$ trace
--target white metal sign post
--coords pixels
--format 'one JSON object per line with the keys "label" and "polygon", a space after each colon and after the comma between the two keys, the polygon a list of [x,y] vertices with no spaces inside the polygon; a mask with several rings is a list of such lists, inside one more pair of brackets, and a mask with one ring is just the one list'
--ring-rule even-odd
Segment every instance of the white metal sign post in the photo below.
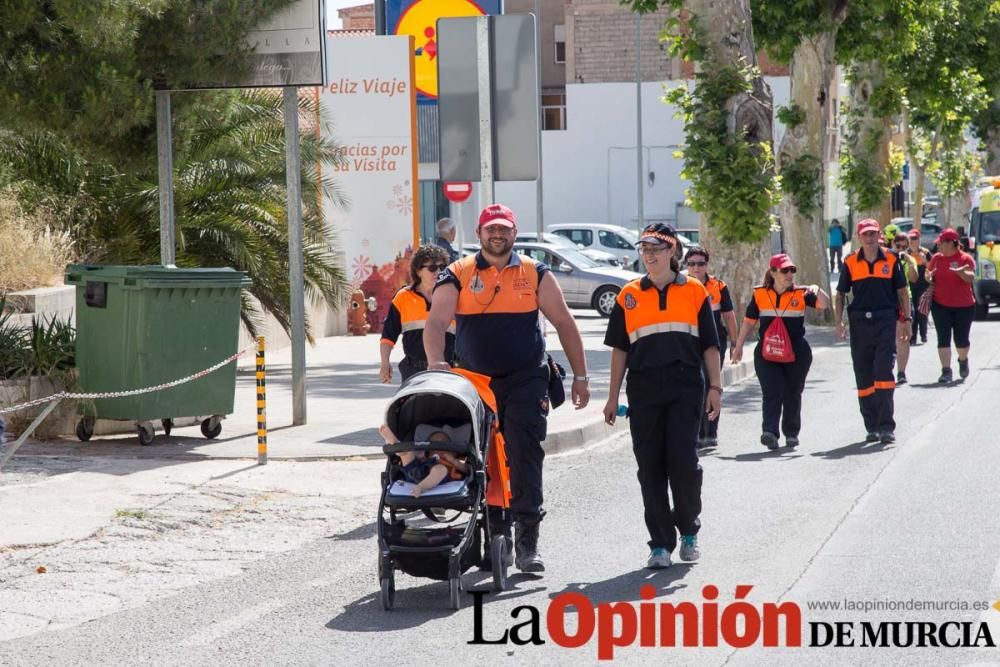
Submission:
{"label": "white metal sign post", "polygon": [[463,182],[447,182],[443,184],[443,189],[445,197],[454,204],[453,208],[457,235],[456,240],[459,256],[461,256],[464,245],[464,236],[462,216],[463,202],[467,201],[471,195],[472,189],[472,183],[468,181]]}

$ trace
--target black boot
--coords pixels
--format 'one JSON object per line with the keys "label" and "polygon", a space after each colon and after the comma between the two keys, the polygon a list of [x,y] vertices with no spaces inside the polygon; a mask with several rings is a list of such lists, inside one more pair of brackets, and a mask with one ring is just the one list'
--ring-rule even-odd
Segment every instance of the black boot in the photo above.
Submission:
{"label": "black boot", "polygon": [[519,516],[515,522],[515,542],[516,554],[515,565],[521,572],[538,573],[545,571],[544,563],[538,551],[538,543],[540,516]]}

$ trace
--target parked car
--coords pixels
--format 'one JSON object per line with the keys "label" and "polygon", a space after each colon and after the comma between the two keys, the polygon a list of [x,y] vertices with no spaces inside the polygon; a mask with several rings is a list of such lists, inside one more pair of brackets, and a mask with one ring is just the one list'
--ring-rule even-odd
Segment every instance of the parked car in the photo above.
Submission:
{"label": "parked car", "polygon": [[[921,245],[926,248],[932,251],[936,251],[936,240],[942,230],[941,226],[936,223],[936,218],[930,218],[924,217],[921,221]],[[901,233],[906,234],[913,228],[913,219],[910,217],[893,218],[890,223],[895,225],[899,228]]]}
{"label": "parked car", "polygon": [[559,247],[577,249],[587,256],[599,263],[614,267],[621,267],[621,262],[620,257],[608,252],[591,248],[583,248],[575,244],[564,236],[552,233],[543,233],[539,240],[539,234],[532,232],[527,233],[520,233],[515,237],[515,242],[541,243],[551,244]]}
{"label": "parked car", "polygon": [[515,243],[515,251],[547,264],[561,287],[568,305],[575,308],[591,308],[598,311],[604,317],[609,317],[614,306],[616,297],[621,288],[630,281],[640,277],[640,274],[599,264],[576,249],[538,243]]}
{"label": "parked car", "polygon": [[[582,248],[590,248],[606,250],[614,253],[622,258],[622,265],[638,272],[642,269],[638,251],[635,246],[638,241],[638,232],[618,225],[598,223],[564,223],[550,226],[550,230],[554,233],[565,237]],[[690,239],[678,233],[678,238],[684,247],[688,247],[693,244]]]}

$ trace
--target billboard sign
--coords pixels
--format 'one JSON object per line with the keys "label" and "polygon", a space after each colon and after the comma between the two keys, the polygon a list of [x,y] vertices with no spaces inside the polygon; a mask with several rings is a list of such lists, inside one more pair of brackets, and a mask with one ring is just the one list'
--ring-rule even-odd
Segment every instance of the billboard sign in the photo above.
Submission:
{"label": "billboard sign", "polygon": [[388,34],[413,36],[415,44],[415,71],[418,104],[434,104],[438,96],[437,47],[437,19],[444,17],[470,17],[501,14],[500,0],[386,0],[386,25]]}
{"label": "billboard sign", "polygon": [[[324,70],[326,62],[323,54],[325,39],[324,0],[297,0],[248,33],[246,40],[247,46],[254,49],[250,55],[250,66],[246,73],[217,81],[178,82],[173,89],[252,88],[298,86],[319,86],[325,83]],[[213,39],[210,34],[205,39]]]}
{"label": "billboard sign", "polygon": [[353,286],[376,298],[378,308],[368,316],[373,332],[380,331],[391,300],[397,290],[409,282],[409,263],[418,239],[416,113],[413,80],[413,39],[408,36],[328,36],[326,52],[330,81],[321,91],[321,131],[337,142],[342,160],[332,169],[324,167],[324,177],[331,177],[349,202],[347,206],[337,207],[329,198],[324,204],[326,218],[332,225],[344,256],[346,273]]}

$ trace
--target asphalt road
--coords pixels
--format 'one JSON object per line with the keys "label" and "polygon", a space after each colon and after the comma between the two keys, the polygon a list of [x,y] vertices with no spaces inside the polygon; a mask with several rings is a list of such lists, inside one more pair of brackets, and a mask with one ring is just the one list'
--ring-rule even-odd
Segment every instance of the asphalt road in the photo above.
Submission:
{"label": "asphalt road", "polygon": [[[994,643],[1000,644],[1000,611],[992,609],[818,611],[809,604],[837,601],[989,606],[1000,599],[1000,504],[997,500],[1000,378],[1000,318],[973,326],[972,376],[951,386],[935,385],[939,369],[933,344],[914,348],[908,371],[911,384],[896,390],[897,444],[865,445],[847,347],[819,331],[804,400],[802,446],[770,453],[760,445],[759,389],[754,379],[725,393],[719,450],[704,457],[705,478],[701,560],[654,573],[644,569],[647,547],[634,461],[625,434],[580,451],[550,457],[546,464],[546,518],[541,545],[549,569],[543,578],[516,574],[512,591],[483,597],[483,637],[493,639],[530,616],[526,605],[539,609],[542,645],[472,645],[474,620],[471,594],[462,610],[450,611],[446,584],[397,575],[396,611],[384,612],[378,603],[374,530],[377,467],[343,465],[344,474],[371,475],[371,521],[348,526],[287,552],[256,560],[236,574],[79,625],[0,643],[0,665],[163,665],[377,665],[502,663],[513,664],[589,664],[597,661],[597,636],[578,648],[557,647],[545,626],[552,599],[564,592],[581,592],[594,603],[627,601],[639,608],[641,585],[653,585],[658,603],[692,602],[707,620],[704,586],[717,586],[720,611],[735,600],[737,585],[753,586],[745,600],[758,610],[768,603],[796,602],[801,612],[802,647],[693,648],[619,647],[613,657],[626,664],[883,665],[1000,664],[1000,648],[809,648],[811,623],[852,622],[854,640],[860,644],[862,621],[970,622],[975,638],[980,620],[988,622]],[[466,587],[488,589],[488,577],[473,570],[465,576]],[[573,610],[567,616],[566,633],[577,632]]]}

